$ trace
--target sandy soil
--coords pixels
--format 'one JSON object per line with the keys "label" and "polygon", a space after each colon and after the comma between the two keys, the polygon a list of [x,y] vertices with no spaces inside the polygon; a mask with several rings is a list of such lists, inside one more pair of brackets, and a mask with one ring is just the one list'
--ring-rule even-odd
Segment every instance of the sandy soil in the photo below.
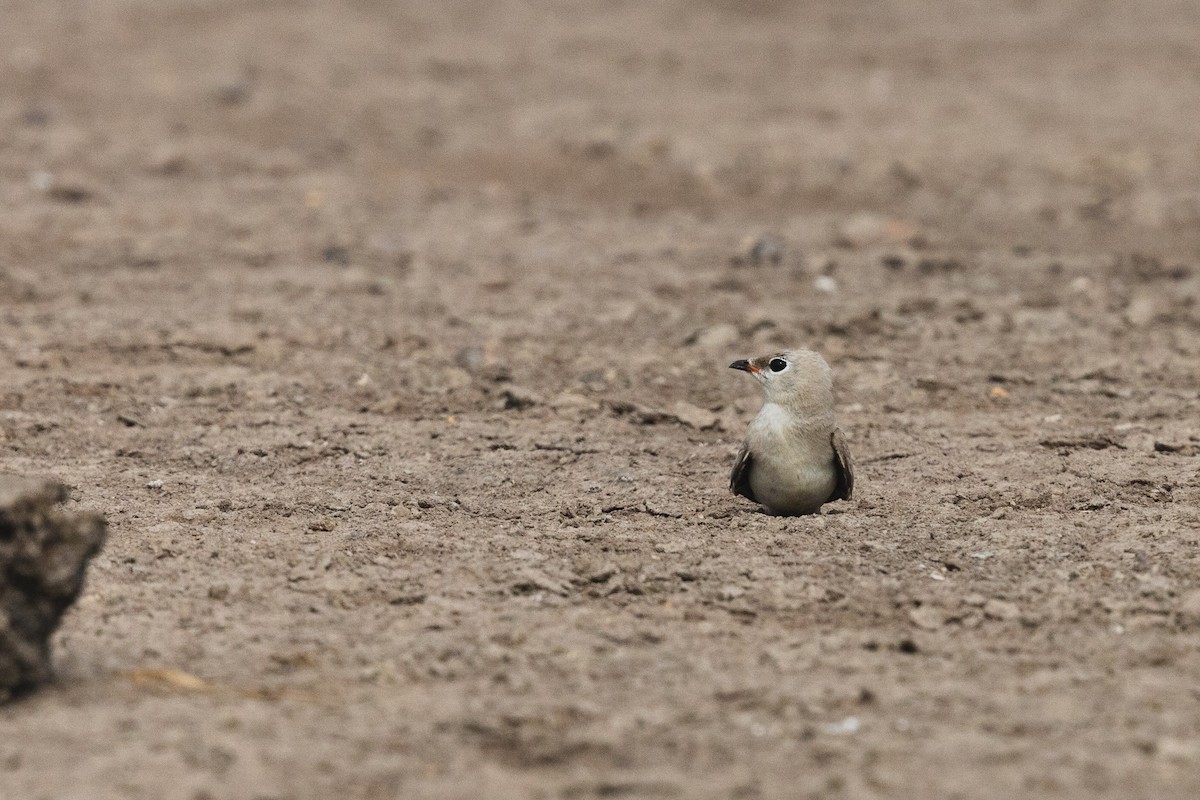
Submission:
{"label": "sandy soil", "polygon": [[[1200,68],[1200,20],[1191,2],[556,2],[5,1],[0,41],[0,470],[64,478],[78,506],[107,514],[111,539],[56,640],[57,683],[0,711],[0,796],[7,798],[1057,798],[1200,797]],[[860,496],[813,518],[773,519],[726,491],[727,469],[759,397],[729,361],[800,343],[822,351],[835,367],[841,421],[857,459]]]}

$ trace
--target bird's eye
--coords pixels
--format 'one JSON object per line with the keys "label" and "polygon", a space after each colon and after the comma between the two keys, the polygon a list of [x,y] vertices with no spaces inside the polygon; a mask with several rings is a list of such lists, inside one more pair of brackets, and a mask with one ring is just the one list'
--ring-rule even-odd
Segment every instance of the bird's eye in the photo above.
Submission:
{"label": "bird's eye", "polygon": [[783,371],[788,366],[788,362],[782,358],[773,358],[769,363],[770,370],[777,373]]}

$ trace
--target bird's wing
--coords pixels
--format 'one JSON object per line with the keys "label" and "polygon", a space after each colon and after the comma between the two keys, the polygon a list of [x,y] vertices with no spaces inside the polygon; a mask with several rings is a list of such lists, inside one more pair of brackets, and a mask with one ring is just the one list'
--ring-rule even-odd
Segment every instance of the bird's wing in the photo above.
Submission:
{"label": "bird's wing", "polygon": [[750,485],[750,471],[753,459],[747,443],[743,443],[738,453],[732,469],[730,480],[730,489],[734,494],[743,496],[754,502],[758,502],[754,495]]}
{"label": "bird's wing", "polygon": [[854,469],[844,435],[840,428],[835,428],[831,435],[831,442],[834,454],[835,466],[837,474],[837,485],[831,499],[851,500],[854,487]]}

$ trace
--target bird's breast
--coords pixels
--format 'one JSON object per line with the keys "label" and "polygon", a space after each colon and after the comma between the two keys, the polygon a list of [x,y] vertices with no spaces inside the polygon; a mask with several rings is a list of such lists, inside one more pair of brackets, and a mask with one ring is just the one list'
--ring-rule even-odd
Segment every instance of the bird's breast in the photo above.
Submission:
{"label": "bird's breast", "polygon": [[750,475],[751,488],[757,500],[774,513],[795,514],[810,513],[829,500],[837,486],[837,476],[829,433],[800,425],[792,416],[773,404],[768,404],[753,422],[749,439],[754,459]]}

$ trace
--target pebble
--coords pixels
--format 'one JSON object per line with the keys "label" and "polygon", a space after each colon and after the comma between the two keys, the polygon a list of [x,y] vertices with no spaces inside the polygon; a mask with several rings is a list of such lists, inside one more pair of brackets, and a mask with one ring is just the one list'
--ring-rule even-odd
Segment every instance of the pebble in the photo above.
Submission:
{"label": "pebble", "polygon": [[860,730],[861,726],[860,720],[854,716],[849,716],[837,722],[826,724],[823,729],[826,734],[833,735],[850,735],[855,733]]}
{"label": "pebble", "polygon": [[1018,618],[1020,614],[1020,608],[1014,603],[995,599],[991,599],[986,602],[983,607],[984,614],[989,618],[999,620],[1012,620]]}
{"label": "pebble", "polygon": [[826,275],[819,275],[813,279],[813,285],[816,290],[823,293],[830,294],[835,293],[838,289],[838,285],[836,280],[830,276]]}
{"label": "pebble", "polygon": [[518,571],[518,579],[514,585],[518,588],[538,588],[562,596],[568,595],[570,588],[569,583],[549,575],[542,570],[530,567]]}
{"label": "pebble", "polygon": [[549,406],[555,410],[564,411],[568,410],[591,411],[597,410],[600,407],[598,403],[582,395],[569,392],[564,392],[557,395],[549,401]]}
{"label": "pebble", "polygon": [[1133,452],[1150,453],[1156,452],[1157,448],[1157,443],[1155,438],[1152,434],[1146,433],[1141,433],[1125,437],[1122,441],[1122,446],[1128,450]]}
{"label": "pebble", "polygon": [[705,349],[719,349],[728,347],[739,341],[741,337],[738,328],[728,323],[721,323],[700,330],[691,335],[686,343]]}
{"label": "pebble", "polygon": [[541,402],[540,398],[532,391],[520,386],[508,386],[503,390],[501,394],[503,401],[503,408],[507,410],[511,409],[522,410],[537,405]]}
{"label": "pebble", "polygon": [[54,185],[54,177],[52,173],[42,170],[38,170],[31,173],[29,177],[30,185],[36,190],[46,192]]}
{"label": "pebble", "polygon": [[577,573],[580,577],[589,582],[594,583],[602,583],[606,581],[617,573],[617,568],[613,563],[605,561],[597,561],[585,565],[580,568]]}
{"label": "pebble", "polygon": [[773,236],[763,234],[755,236],[748,236],[743,241],[739,253],[731,259],[732,264],[739,266],[745,265],[756,266],[767,264],[778,265],[783,259],[784,250],[782,242]]}
{"label": "pebble", "polygon": [[936,630],[940,628],[944,622],[944,616],[941,610],[931,606],[923,606],[912,610],[909,614],[909,618],[912,623],[918,627],[927,630]]}
{"label": "pebble", "polygon": [[856,248],[883,243],[886,239],[886,221],[877,215],[866,212],[861,212],[846,219],[837,226],[835,237],[836,242],[847,247]]}
{"label": "pebble", "polygon": [[672,406],[671,413],[684,425],[700,430],[720,427],[720,417],[715,413],[680,400]]}
{"label": "pebble", "polygon": [[1131,301],[1124,314],[1126,321],[1134,327],[1144,327],[1154,321],[1158,314],[1158,304],[1155,298],[1149,295],[1139,295]]}
{"label": "pebble", "polygon": [[913,224],[903,220],[886,218],[869,212],[860,212],[844,220],[837,226],[834,236],[835,243],[843,247],[862,248],[884,244],[892,244],[915,243],[925,238]]}

